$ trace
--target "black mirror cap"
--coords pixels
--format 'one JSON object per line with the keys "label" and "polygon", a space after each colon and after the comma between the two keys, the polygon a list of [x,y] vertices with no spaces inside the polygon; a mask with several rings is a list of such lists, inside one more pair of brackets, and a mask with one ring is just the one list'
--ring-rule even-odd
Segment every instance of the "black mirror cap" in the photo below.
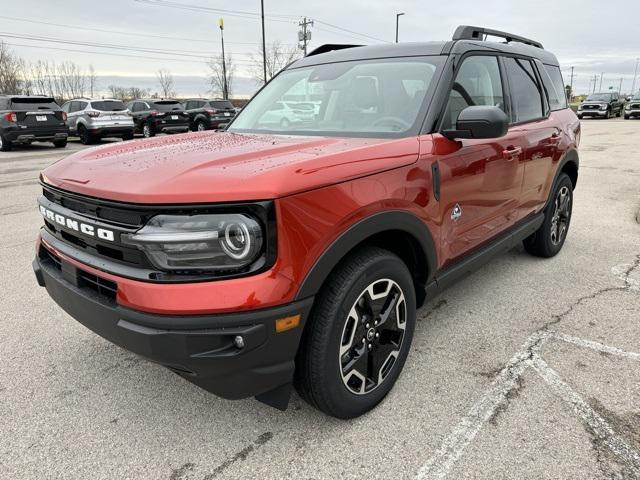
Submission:
{"label": "black mirror cap", "polygon": [[470,106],[463,109],[457,120],[455,130],[445,130],[441,133],[446,137],[452,140],[465,138],[474,139],[486,139],[497,138],[505,136],[508,130],[509,122],[508,118],[504,111],[498,107],[492,106]]}

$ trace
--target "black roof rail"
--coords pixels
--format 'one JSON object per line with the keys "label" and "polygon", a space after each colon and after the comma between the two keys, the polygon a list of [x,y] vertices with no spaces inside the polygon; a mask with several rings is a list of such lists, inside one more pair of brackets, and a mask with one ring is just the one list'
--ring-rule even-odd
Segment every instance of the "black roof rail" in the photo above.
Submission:
{"label": "black roof rail", "polygon": [[333,51],[363,46],[364,45],[348,44],[325,44],[316,48],[310,52],[306,55],[307,57],[321,54]]}
{"label": "black roof rail", "polygon": [[452,39],[454,40],[477,40],[484,41],[484,35],[493,36],[503,38],[508,42],[516,42],[521,43],[539,48],[544,49],[543,45],[539,42],[523,37],[509,33],[482,27],[470,26],[466,25],[462,25],[457,27]]}

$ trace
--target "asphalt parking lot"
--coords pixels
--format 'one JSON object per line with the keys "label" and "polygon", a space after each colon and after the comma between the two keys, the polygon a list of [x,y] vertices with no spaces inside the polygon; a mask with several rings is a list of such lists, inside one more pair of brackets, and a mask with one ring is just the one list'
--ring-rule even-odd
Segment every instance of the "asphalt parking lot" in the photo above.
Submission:
{"label": "asphalt parking lot", "polygon": [[433,299],[421,310],[411,352],[402,375],[388,399],[372,412],[351,422],[327,418],[294,396],[288,411],[279,412],[253,400],[231,402],[214,397],[165,370],[104,341],[64,314],[37,285],[31,269],[35,237],[42,221],[35,205],[41,168],[84,146],[71,142],[65,151],[37,145],[0,155],[0,259],[3,274],[0,278],[0,477],[10,479],[62,478],[67,479],[138,478],[161,479],[270,478],[323,479],[348,478],[487,478],[525,478],[640,479],[640,223],[640,121],[583,121],[580,173],[570,232],[563,251],[554,259],[540,260],[515,249]]}

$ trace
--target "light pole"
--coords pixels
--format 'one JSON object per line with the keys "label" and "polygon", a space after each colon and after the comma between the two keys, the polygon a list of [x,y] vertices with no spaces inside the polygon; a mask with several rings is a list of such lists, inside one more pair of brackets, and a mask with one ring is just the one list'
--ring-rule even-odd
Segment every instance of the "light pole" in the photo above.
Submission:
{"label": "light pole", "polygon": [[227,83],[226,66],[224,46],[224,37],[223,33],[224,29],[224,21],[222,17],[219,20],[219,26],[221,33],[222,56],[223,78],[223,99],[228,100],[228,88]]}
{"label": "light pole", "polygon": [[395,38],[395,42],[398,43],[399,24],[399,17],[405,15],[405,13],[397,13],[396,16],[396,27]]}
{"label": "light pole", "polygon": [[636,92],[635,90],[636,86],[637,75],[639,62],[640,62],[640,58],[637,58],[636,61],[635,71],[634,74],[634,78],[632,86],[632,93],[631,91],[632,96],[634,96]]}

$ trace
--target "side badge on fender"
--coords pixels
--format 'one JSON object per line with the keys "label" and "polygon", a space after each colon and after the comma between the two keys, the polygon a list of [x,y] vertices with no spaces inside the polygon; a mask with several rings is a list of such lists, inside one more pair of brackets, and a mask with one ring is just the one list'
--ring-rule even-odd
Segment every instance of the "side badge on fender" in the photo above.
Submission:
{"label": "side badge on fender", "polygon": [[462,214],[462,210],[459,204],[456,204],[453,209],[451,213],[451,218],[453,221],[457,221],[461,216]]}

